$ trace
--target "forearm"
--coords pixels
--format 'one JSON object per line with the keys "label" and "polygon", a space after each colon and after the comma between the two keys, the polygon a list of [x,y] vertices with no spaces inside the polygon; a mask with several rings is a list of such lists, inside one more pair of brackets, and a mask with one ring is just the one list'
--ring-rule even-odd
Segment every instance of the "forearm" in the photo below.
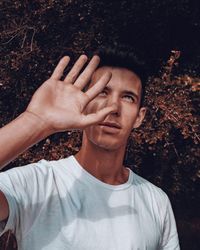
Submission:
{"label": "forearm", "polygon": [[[28,148],[51,134],[58,132],[65,131],[69,129],[84,129],[89,126],[97,124],[105,119],[107,115],[113,112],[116,112],[116,105],[112,105],[100,108],[94,112],[85,114],[85,109],[90,102],[92,102],[105,87],[108,83],[112,75],[109,71],[104,74],[86,92],[82,91],[90,80],[98,65],[100,60],[99,56],[94,56],[84,70],[82,70],[87,60],[86,56],[82,55],[76,62],[64,80],[61,80],[64,71],[69,62],[70,58],[66,56],[62,58],[56,67],[51,77],[40,86],[34,94],[27,108],[27,110],[13,121],[4,127],[0,129],[0,169]],[[99,106],[94,103],[90,105]]]}
{"label": "forearm", "polygon": [[14,159],[28,148],[50,135],[51,131],[47,127],[44,121],[40,119],[40,118],[33,114],[28,112],[24,112],[18,117],[7,125],[0,129],[0,169],[1,169],[12,160]]}

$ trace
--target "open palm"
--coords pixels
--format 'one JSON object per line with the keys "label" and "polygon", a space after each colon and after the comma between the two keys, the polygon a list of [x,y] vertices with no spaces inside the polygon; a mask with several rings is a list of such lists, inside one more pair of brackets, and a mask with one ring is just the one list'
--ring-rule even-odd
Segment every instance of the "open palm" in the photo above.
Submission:
{"label": "open palm", "polygon": [[109,72],[102,76],[96,84],[95,84],[85,92],[82,91],[87,84],[98,65],[100,60],[98,56],[94,56],[89,63],[83,72],[80,75],[80,72],[87,60],[86,56],[82,54],[76,62],[73,67],[63,81],[61,79],[64,70],[69,62],[70,58],[66,56],[61,59],[50,78],[45,82],[41,86],[34,94],[30,103],[27,108],[26,112],[30,112],[36,115],[45,122],[52,131],[55,132],[63,131],[69,129],[81,129],[101,121],[110,113],[114,110],[114,107],[106,107],[93,114],[84,114],[84,110],[88,103],[96,97],[104,88],[108,82],[111,76]]}

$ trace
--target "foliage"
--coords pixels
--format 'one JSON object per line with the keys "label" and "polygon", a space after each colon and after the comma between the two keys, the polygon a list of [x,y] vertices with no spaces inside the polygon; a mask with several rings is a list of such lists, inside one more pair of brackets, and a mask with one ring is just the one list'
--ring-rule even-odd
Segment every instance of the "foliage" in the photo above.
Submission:
{"label": "foliage", "polygon": [[[186,185],[185,178],[187,175],[187,184],[196,185],[199,180],[199,154],[200,156],[199,145],[200,140],[199,133],[199,115],[197,111],[199,107],[198,97],[199,98],[200,78],[192,78],[187,75],[177,76],[172,76],[172,70],[180,54],[178,51],[172,51],[172,55],[164,68],[160,78],[156,77],[149,80],[146,96],[146,105],[148,108],[146,119],[142,127],[134,132],[131,136],[130,142],[132,146],[129,150],[133,156],[136,154],[133,149],[136,149],[138,156],[135,161],[131,158],[137,168],[141,167],[141,162],[144,170],[137,170],[148,176],[155,183],[168,191],[169,195],[175,199],[174,195],[176,195],[176,203],[179,195],[183,195],[182,200],[189,191],[190,194],[189,199],[197,199],[197,193],[191,193]],[[148,163],[149,161],[154,162],[151,168]],[[168,177],[165,176],[167,173]]]}
{"label": "foliage", "polygon": [[[198,37],[200,10],[195,2],[191,5],[189,0],[148,0],[143,1],[135,0],[112,1],[78,0],[61,0],[9,1],[0,1],[0,45],[0,125],[4,125],[24,111],[32,95],[41,83],[48,78],[59,59],[62,55],[69,54],[72,58],[72,62],[82,53],[91,54],[100,44],[127,43],[133,47],[136,53],[148,63],[151,76],[147,87],[145,104],[148,108],[147,116],[143,125],[131,134],[127,148],[125,163],[138,173],[164,189],[170,197],[178,223],[178,227],[183,249],[197,250],[199,242],[195,236],[199,234],[199,220],[197,216],[199,209],[199,180],[200,176],[199,163],[200,150],[199,145],[199,97],[200,79],[197,73],[200,69],[200,49]],[[42,158],[51,159],[60,159],[78,151],[81,144],[81,131],[71,131],[51,136],[25,152],[8,166],[7,169],[37,161]],[[191,232],[191,242],[195,242],[196,246],[185,248],[187,236],[183,233],[185,229]],[[5,237],[0,243],[0,249],[11,249],[9,240]],[[167,61],[158,75],[161,63]],[[169,54],[172,49],[171,55],[168,61]]]}

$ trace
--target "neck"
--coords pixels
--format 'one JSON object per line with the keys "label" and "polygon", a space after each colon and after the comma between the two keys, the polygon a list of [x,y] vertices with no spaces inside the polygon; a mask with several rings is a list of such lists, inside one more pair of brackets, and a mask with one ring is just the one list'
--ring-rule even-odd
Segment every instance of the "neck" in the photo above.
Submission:
{"label": "neck", "polygon": [[125,147],[113,150],[106,149],[97,145],[94,144],[90,141],[84,136],[83,137],[83,141],[81,150],[75,155],[76,160],[81,164],[84,169],[97,178],[102,181],[106,183],[114,185],[118,185],[124,183],[128,180],[129,173],[128,169],[123,166],[123,160],[125,151]]}

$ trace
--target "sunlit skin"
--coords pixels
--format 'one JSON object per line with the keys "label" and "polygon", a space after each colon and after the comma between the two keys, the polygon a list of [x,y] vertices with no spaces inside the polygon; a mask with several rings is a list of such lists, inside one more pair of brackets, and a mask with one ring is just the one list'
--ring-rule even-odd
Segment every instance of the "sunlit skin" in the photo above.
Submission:
{"label": "sunlit skin", "polygon": [[[99,56],[95,56],[87,63],[88,59],[86,55],[81,55],[75,63],[67,75],[63,78],[63,72],[68,65],[70,60],[68,56],[63,57],[56,66],[50,78],[45,81],[37,90],[32,97],[27,109],[22,114],[2,128],[0,130],[0,170],[20,154],[33,145],[42,140],[55,133],[75,129],[79,129],[84,131],[83,138],[83,147],[76,156],[80,164],[90,173],[100,180],[112,184],[120,184],[126,182],[128,178],[128,171],[123,166],[123,158],[127,139],[132,128],[139,126],[145,114],[145,108],[139,109],[140,94],[141,92],[141,84],[139,78],[132,72],[125,69],[106,67],[101,68],[97,70],[100,60]],[[0,222],[8,218],[9,210],[7,199],[1,191],[0,193],[0,202],[2,209],[0,209]],[[107,121],[116,122],[120,128],[103,127],[97,124]],[[127,90],[134,92],[139,98],[135,103],[129,93],[124,93]],[[88,91],[83,90],[91,79],[91,83]]]}
{"label": "sunlit skin", "polygon": [[141,95],[142,89],[141,82],[138,76],[131,71],[124,68],[108,67],[101,67],[95,71],[92,77],[91,82],[89,87],[92,87],[104,73],[110,71],[113,75],[104,90],[93,100],[89,103],[85,111],[87,113],[93,113],[107,106],[111,105],[115,105],[115,111],[108,115],[103,122],[114,122],[121,128],[111,128],[108,126],[102,126],[99,124],[90,126],[85,129],[83,133],[82,147],[75,157],[84,168],[95,177],[107,183],[115,185],[125,183],[128,178],[129,172],[123,165],[123,161],[128,137],[133,129],[139,127],[145,115],[146,108],[140,106]]}

